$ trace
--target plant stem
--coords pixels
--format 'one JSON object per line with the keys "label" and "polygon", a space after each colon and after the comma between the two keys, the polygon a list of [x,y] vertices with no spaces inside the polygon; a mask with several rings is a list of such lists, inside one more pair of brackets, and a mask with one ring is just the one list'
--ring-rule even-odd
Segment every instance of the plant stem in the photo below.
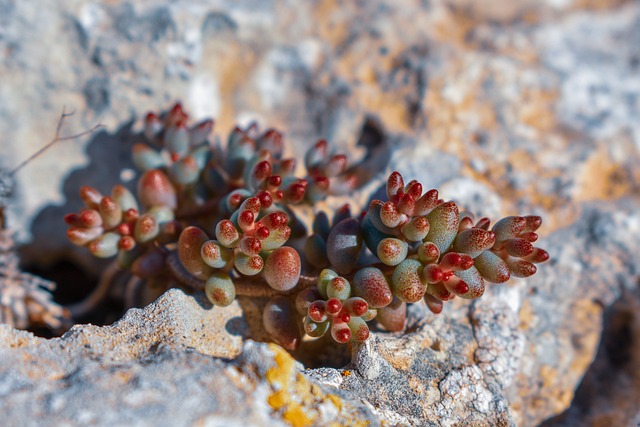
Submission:
{"label": "plant stem", "polygon": [[96,287],[88,297],[77,303],[66,306],[66,308],[74,319],[82,317],[94,310],[97,306],[103,302],[117,274],[122,271],[114,260],[101,275],[98,285]]}

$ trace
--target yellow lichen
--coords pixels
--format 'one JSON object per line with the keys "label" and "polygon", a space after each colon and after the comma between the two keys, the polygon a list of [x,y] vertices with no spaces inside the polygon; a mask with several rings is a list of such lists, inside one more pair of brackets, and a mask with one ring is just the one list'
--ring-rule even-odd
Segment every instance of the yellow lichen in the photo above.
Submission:
{"label": "yellow lichen", "polygon": [[284,390],[280,390],[273,393],[268,397],[267,402],[273,409],[277,410],[281,408],[287,404],[287,394]]}
{"label": "yellow lichen", "polygon": [[334,394],[328,394],[327,397],[334,405],[338,410],[339,411],[341,411],[343,406],[342,399],[338,396]]}
{"label": "yellow lichen", "polygon": [[289,384],[291,380],[290,376],[294,369],[294,362],[290,355],[279,346],[273,344],[269,344],[269,349],[275,353],[274,359],[276,363],[276,366],[269,369],[266,374],[266,378],[269,383],[273,385],[278,385],[284,389]]}
{"label": "yellow lichen", "polygon": [[[303,427],[313,425],[318,421],[319,413],[315,406],[324,402],[332,404],[343,419],[345,418],[345,403],[339,396],[323,392],[321,388],[311,382],[295,369],[294,360],[286,351],[276,344],[269,344],[269,348],[274,354],[275,365],[266,371],[266,380],[275,390],[268,396],[267,402],[274,411],[278,411],[282,416],[282,420],[295,427]],[[370,424],[367,420],[349,419],[348,425],[364,427]],[[332,425],[338,426],[347,425],[336,422]]]}
{"label": "yellow lichen", "polygon": [[296,403],[291,403],[283,413],[283,419],[291,425],[295,427],[303,427],[313,425],[313,419],[308,416],[303,407]]}

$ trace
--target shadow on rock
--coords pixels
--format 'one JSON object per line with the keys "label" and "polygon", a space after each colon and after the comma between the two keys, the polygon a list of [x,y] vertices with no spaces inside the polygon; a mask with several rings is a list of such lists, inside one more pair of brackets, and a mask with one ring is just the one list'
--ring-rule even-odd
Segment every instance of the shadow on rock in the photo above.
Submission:
{"label": "shadow on rock", "polygon": [[[84,206],[79,194],[80,187],[86,185],[94,187],[104,193],[108,193],[115,184],[122,184],[130,189],[134,188],[136,171],[131,156],[131,146],[143,137],[132,132],[133,121],[125,124],[114,133],[103,131],[96,133],[86,147],[88,164],[71,172],[63,183],[64,205],[47,205],[37,215],[31,225],[32,242],[19,248],[24,269],[54,281],[58,284],[54,296],[57,301],[64,303],[78,302],[95,287],[98,277],[110,261],[96,258],[83,248],[72,245],[67,239],[66,234],[67,227],[63,220],[65,214],[76,212]],[[116,320],[104,317],[106,312],[90,320],[99,323]]]}
{"label": "shadow on rock", "polygon": [[598,425],[619,426],[636,425],[640,420],[640,282],[634,293],[627,292],[605,312],[603,330],[600,344],[596,358],[577,389],[571,406],[563,413],[543,423],[543,427],[560,427]]}

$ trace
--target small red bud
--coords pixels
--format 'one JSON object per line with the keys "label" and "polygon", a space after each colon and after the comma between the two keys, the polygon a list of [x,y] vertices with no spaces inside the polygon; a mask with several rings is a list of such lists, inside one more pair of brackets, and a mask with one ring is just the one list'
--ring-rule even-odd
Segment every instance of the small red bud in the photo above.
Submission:
{"label": "small red bud", "polygon": [[326,303],[326,309],[327,313],[334,316],[338,314],[342,309],[342,303],[336,298],[330,298]]}

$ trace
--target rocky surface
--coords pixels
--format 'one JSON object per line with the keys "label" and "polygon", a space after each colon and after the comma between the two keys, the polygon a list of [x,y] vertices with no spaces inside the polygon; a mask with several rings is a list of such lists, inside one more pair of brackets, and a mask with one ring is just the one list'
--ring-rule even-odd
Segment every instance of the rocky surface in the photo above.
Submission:
{"label": "rocky surface", "polygon": [[[392,425],[636,425],[640,413],[638,374],[638,251],[640,190],[640,4],[618,0],[472,1],[466,0],[337,2],[241,1],[64,1],[45,9],[18,0],[0,0],[0,133],[3,143],[2,167],[9,170],[52,138],[63,106],[77,112],[63,123],[63,136],[103,123],[107,128],[89,137],[58,144],[19,172],[8,212],[8,224],[33,244],[24,249],[25,259],[47,261],[70,257],[89,266],[88,261],[65,245],[60,218],[80,205],[76,191],[83,183],[103,189],[133,178],[128,152],[138,125],[135,120],[149,109],[163,109],[179,98],[196,117],[213,116],[220,134],[252,119],[284,129],[296,152],[323,136],[361,157],[367,148],[389,162],[369,169],[380,173],[352,202],[359,207],[380,187],[381,174],[395,168],[477,213],[492,216],[531,212],[545,217],[540,244],[553,256],[532,280],[491,287],[481,301],[453,303],[441,316],[424,316],[424,306],[413,307],[409,334],[399,337],[378,332],[369,345],[354,350],[353,362],[344,369],[317,369],[299,376],[293,361],[274,347],[242,341],[246,336],[262,339],[236,304],[226,310],[212,309],[200,300],[173,290],[144,311],[134,310],[112,327],[78,326],[62,338],[46,341],[8,328],[0,329],[1,410],[26,423],[31,413],[70,425],[173,422],[232,425],[231,415],[242,418],[241,424],[322,423],[334,416]],[[286,379],[273,380],[271,368],[285,365]],[[0,188],[3,202],[9,187],[3,178]],[[75,395],[85,396],[83,405],[72,403]],[[280,388],[294,391],[275,396]]]}
{"label": "rocky surface", "polygon": [[203,299],[195,299],[173,289],[144,310],[131,309],[121,321],[109,327],[76,326],[59,339],[46,340],[0,325],[0,359],[4,360],[0,380],[0,406],[7,426],[47,425],[163,425],[170,426],[302,425],[359,422],[363,425],[379,425],[378,417],[356,397],[321,386],[300,374],[293,358],[278,346],[247,341],[243,345],[240,333],[244,325],[237,305],[220,311],[204,306]]}
{"label": "rocky surface", "polygon": [[[173,289],[145,309],[132,309],[114,326],[75,326],[61,338],[46,340],[4,326],[0,331],[0,410],[19,426],[38,422],[108,425],[118,424],[205,425],[328,425],[329,419],[343,425],[505,425],[534,425],[569,408],[566,414],[548,421],[547,425],[596,425],[595,420],[610,419],[617,425],[629,424],[638,418],[637,359],[637,278],[640,273],[633,256],[640,227],[638,203],[627,201],[615,207],[588,206],[576,224],[546,237],[545,242],[554,260],[539,272],[539,280],[492,286],[484,297],[472,303],[455,302],[442,315],[433,316],[421,304],[411,308],[408,334],[376,333],[367,344],[354,349],[352,362],[343,368],[305,369],[278,346],[242,340],[253,333],[238,303],[226,308],[212,308],[200,295],[190,296]],[[574,390],[595,356],[602,329],[603,306],[618,311],[604,325],[616,335],[605,338],[601,353],[578,393],[579,399],[571,406]],[[603,384],[611,386],[624,404],[615,411],[608,405],[618,399],[597,392]],[[596,413],[586,402],[598,402],[602,409]],[[623,308],[615,309],[614,300],[624,298]],[[119,408],[105,414],[104,408]],[[307,351],[319,351],[311,345]]]}

